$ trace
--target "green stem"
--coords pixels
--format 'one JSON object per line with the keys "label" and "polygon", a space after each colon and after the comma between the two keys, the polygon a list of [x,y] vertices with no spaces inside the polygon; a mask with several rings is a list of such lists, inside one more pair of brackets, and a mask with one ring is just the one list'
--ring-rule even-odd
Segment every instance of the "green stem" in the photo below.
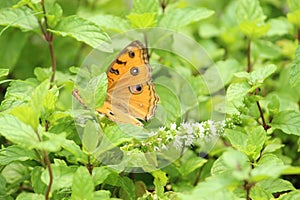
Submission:
{"label": "green stem", "polygon": [[247,51],[247,72],[251,72],[252,71],[251,56],[251,40],[252,39],[248,38]]}

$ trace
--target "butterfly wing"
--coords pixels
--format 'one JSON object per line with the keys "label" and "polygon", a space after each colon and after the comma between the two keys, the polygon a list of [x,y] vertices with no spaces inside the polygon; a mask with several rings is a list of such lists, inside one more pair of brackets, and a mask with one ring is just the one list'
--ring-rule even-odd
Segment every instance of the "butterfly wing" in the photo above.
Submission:
{"label": "butterfly wing", "polygon": [[156,105],[159,99],[155,91],[155,87],[151,79],[151,66],[149,65],[147,51],[139,41],[134,41],[123,49],[107,70],[108,82],[107,97],[103,106],[97,109],[97,111],[104,114],[113,121],[121,123],[128,123],[141,126],[142,124],[137,118],[146,121],[150,119],[154,114],[156,107]]}

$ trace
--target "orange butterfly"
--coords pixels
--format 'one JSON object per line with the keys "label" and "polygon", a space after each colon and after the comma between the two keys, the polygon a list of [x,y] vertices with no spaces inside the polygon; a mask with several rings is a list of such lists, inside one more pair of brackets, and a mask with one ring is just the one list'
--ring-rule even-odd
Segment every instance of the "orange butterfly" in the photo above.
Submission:
{"label": "orange butterfly", "polygon": [[[102,107],[95,109],[100,113],[106,115],[111,120],[118,123],[134,124],[140,126],[144,125],[138,119],[145,121],[147,121],[154,115],[159,98],[155,90],[155,86],[152,80],[151,74],[152,76],[151,68],[148,57],[147,50],[140,41],[136,40],[123,49],[109,67],[107,71],[108,85],[106,98]],[[84,102],[81,100],[77,90],[74,90],[73,95],[82,103]]]}

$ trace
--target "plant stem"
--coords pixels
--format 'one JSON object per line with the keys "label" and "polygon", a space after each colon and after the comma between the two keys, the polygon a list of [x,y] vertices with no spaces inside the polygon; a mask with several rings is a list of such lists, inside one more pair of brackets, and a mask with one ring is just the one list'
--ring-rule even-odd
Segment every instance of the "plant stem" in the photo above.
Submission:
{"label": "plant stem", "polygon": [[[264,117],[262,109],[259,102],[260,101],[256,101],[257,106],[260,114],[261,120],[262,118],[262,125],[264,129],[265,130],[266,130],[270,128],[267,124]],[[258,89],[256,89],[255,94],[257,94],[258,93]]]}
{"label": "plant stem", "polygon": [[[47,166],[48,171],[49,175],[49,182],[46,192],[45,196],[45,200],[49,200],[49,197],[51,190],[53,182],[53,174],[51,166],[51,164],[48,153],[44,150],[42,150],[43,155],[44,157],[44,161]],[[42,142],[42,140],[38,132],[36,130],[36,134],[39,142]],[[49,126],[47,121],[45,126],[46,130],[47,132],[48,130],[47,126],[48,128]]]}
{"label": "plant stem", "polygon": [[298,43],[300,43],[300,28],[298,28],[297,32],[299,33],[297,35]]}
{"label": "plant stem", "polygon": [[260,114],[260,116],[262,120],[262,125],[265,130],[266,130],[270,127],[266,124],[265,120],[262,110],[261,106],[260,105],[259,101],[256,101],[257,106]]}
{"label": "plant stem", "polygon": [[48,22],[46,15],[46,11],[44,3],[44,0],[41,0],[41,4],[44,16],[44,20],[45,28],[42,24],[40,20],[38,21],[42,32],[45,39],[48,44],[50,52],[51,62],[52,74],[50,80],[51,83],[53,83],[55,79],[56,67],[56,62],[54,50],[53,43],[53,34],[50,32],[48,30],[49,27]]}
{"label": "plant stem", "polygon": [[247,51],[247,72],[251,72],[252,71],[251,56],[251,40],[252,39],[248,38]]}

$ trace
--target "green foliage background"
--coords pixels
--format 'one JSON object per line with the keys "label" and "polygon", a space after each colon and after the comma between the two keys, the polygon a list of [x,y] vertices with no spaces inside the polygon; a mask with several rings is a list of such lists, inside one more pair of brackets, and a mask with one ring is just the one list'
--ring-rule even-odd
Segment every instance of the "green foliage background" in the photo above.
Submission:
{"label": "green foliage background", "polygon": [[[300,138],[300,114],[299,110],[300,94],[300,4],[298,0],[283,1],[279,0],[230,0],[226,1],[212,0],[158,0],[108,1],[84,0],[1,0],[0,5],[0,94],[1,101],[0,128],[0,199],[199,199],[300,199]],[[166,28],[187,35],[203,46],[216,65],[224,82],[226,93],[226,107],[222,111],[226,116],[225,125],[217,130],[222,136],[214,148],[205,158],[201,157],[201,148],[196,145],[185,147],[185,153],[177,160],[164,168],[148,173],[128,173],[123,170],[113,170],[98,162],[94,153],[97,149],[97,142],[101,141],[93,124],[87,123],[82,141],[78,136],[72,114],[72,91],[74,87],[74,81],[80,65],[89,52],[103,42],[109,44],[113,35],[137,28],[148,28],[150,27]],[[140,152],[154,151],[160,141],[167,142],[166,135],[171,133],[172,137],[183,133],[171,127],[175,122],[179,128],[182,117],[179,111],[172,113],[170,108],[171,117],[167,118],[165,130],[160,130],[160,135],[148,138],[149,146],[144,147],[132,137],[127,136],[112,122],[102,120],[101,133],[105,135],[125,152],[136,151]],[[184,76],[196,93],[202,121],[208,120],[212,107],[207,90],[200,75],[179,60],[175,56],[154,52],[152,59],[179,72],[184,72]],[[106,79],[103,75],[97,78],[97,86],[92,86],[99,94],[106,86]],[[166,103],[163,93],[158,91],[162,98],[161,106],[177,108],[177,103],[172,96]],[[216,95],[212,100],[216,102],[220,101]],[[111,147],[101,143],[107,150]],[[98,100],[103,102],[104,94]],[[173,76],[170,81],[176,82]]]}

